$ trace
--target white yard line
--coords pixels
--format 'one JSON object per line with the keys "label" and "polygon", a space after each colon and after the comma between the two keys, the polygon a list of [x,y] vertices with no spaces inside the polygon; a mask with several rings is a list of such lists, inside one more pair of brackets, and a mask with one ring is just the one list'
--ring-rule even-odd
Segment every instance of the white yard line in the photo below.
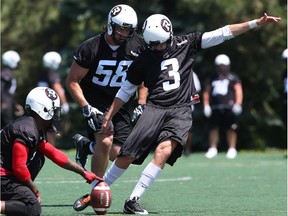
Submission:
{"label": "white yard line", "polygon": [[[74,180],[58,180],[54,179],[56,180],[36,180],[35,183],[38,184],[77,184],[85,182],[86,181]],[[188,181],[192,180],[192,177],[188,176],[184,177],[174,178],[167,179],[161,178],[163,179],[157,179],[154,181],[159,182],[175,182],[184,181]],[[139,180],[120,180],[118,181],[114,182],[116,183],[135,183]]]}

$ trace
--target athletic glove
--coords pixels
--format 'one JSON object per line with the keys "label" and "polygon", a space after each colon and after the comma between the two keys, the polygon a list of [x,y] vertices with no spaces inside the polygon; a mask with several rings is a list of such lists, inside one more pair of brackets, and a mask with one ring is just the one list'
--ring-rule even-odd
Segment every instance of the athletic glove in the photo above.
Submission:
{"label": "athletic glove", "polygon": [[212,114],[212,110],[210,106],[209,105],[205,105],[207,106],[204,106],[204,114],[208,119]]}
{"label": "athletic glove", "polygon": [[86,181],[87,183],[91,184],[93,180],[98,179],[96,180],[103,181],[104,181],[103,178],[101,178],[97,176],[93,173],[85,170],[82,176],[83,176],[83,177]]}
{"label": "athletic glove", "polygon": [[232,108],[232,112],[236,115],[240,115],[242,112],[242,106],[239,104],[235,103]]}
{"label": "athletic glove", "polygon": [[145,105],[139,105],[134,109],[131,121],[135,124],[138,120],[140,116],[141,116],[144,111],[145,107]]}
{"label": "athletic glove", "polygon": [[92,105],[87,105],[82,108],[82,112],[85,119],[87,119],[88,124],[93,131],[96,131],[98,125],[97,120],[97,115],[103,115],[103,113],[96,108],[91,106]]}

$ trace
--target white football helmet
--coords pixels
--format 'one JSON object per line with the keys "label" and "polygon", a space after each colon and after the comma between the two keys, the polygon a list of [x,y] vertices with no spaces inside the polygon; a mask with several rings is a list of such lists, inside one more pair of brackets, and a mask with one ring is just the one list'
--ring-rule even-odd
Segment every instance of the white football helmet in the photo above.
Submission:
{"label": "white football helmet", "polygon": [[135,32],[137,28],[138,18],[137,20],[137,15],[133,8],[127,5],[123,4],[118,4],[120,5],[117,5],[111,9],[108,15],[108,23],[107,28],[109,36],[110,35],[114,34],[114,26],[117,25],[121,27],[121,28],[130,29],[131,31],[130,37],[131,36],[135,33]]}
{"label": "white football helmet", "polygon": [[50,51],[52,52],[47,52],[43,57],[43,66],[51,69],[56,70],[58,69],[60,64],[62,60],[62,59],[59,53],[58,53],[54,51]]}
{"label": "white football helmet", "polygon": [[288,48],[286,49],[282,52],[282,57],[283,59],[287,59],[288,57]]}
{"label": "white football helmet", "polygon": [[226,66],[230,65],[230,60],[228,56],[224,54],[222,54],[218,55],[215,59],[215,63],[217,66],[222,65],[226,65]]}
{"label": "white football helmet", "polygon": [[29,114],[31,110],[35,112],[37,114],[44,120],[51,120],[52,118],[59,121],[60,117],[61,108],[60,105],[60,99],[58,95],[53,89],[46,87],[36,87],[30,91],[26,98],[25,107],[26,110]]}
{"label": "white football helmet", "polygon": [[21,59],[19,55],[16,51],[10,50],[5,52],[4,52],[2,56],[2,59],[3,65],[7,66],[13,69],[14,69],[18,66],[18,62],[19,63]]}
{"label": "white football helmet", "polygon": [[165,15],[159,14],[154,14],[147,18],[144,23],[142,28],[143,32],[144,41],[149,45],[162,43],[167,42],[172,38],[173,34],[172,24],[170,20]]}

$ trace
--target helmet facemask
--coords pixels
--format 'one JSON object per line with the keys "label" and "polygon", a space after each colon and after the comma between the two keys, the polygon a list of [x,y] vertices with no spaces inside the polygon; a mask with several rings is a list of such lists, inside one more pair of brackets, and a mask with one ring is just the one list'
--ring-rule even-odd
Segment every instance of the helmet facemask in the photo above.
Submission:
{"label": "helmet facemask", "polygon": [[[113,23],[112,26],[112,35],[113,40],[116,44],[120,45],[127,42],[130,38],[132,38],[136,30],[136,28],[132,28],[131,25],[127,24],[127,27],[123,25],[121,26],[117,24]],[[118,29],[129,31],[129,34],[127,35],[125,35],[119,31],[117,31],[116,27],[120,28]]]}
{"label": "helmet facemask", "polygon": [[61,121],[61,107],[55,107],[54,111],[53,109],[54,114],[51,122],[51,126],[52,130],[58,134],[59,134]]}

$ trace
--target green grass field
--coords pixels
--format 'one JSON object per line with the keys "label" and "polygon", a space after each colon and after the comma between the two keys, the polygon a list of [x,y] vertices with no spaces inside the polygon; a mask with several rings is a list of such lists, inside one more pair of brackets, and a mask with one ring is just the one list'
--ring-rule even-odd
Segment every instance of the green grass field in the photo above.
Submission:
{"label": "green grass field", "polygon": [[[140,201],[141,205],[147,209],[150,215],[177,216],[185,215],[198,216],[287,216],[287,159],[285,158],[286,152],[282,151],[268,151],[266,152],[239,152],[238,157],[234,160],[227,160],[224,153],[220,153],[215,159],[209,160],[204,157],[204,153],[195,153],[188,157],[183,157],[179,159],[173,167],[167,165],[161,175],[147,191]],[[74,211],[72,207],[75,199],[91,190],[90,186],[79,176],[73,173],[60,168],[47,159],[44,168],[37,178],[36,183],[40,190],[42,201],[42,215],[49,216],[95,215],[94,210],[90,207],[81,212]],[[151,158],[151,155],[142,166],[131,166],[122,177],[111,186],[112,194],[112,204],[107,215],[122,215],[123,204],[125,200],[131,193],[142,171]],[[74,160],[74,150],[66,151],[70,158]]]}

